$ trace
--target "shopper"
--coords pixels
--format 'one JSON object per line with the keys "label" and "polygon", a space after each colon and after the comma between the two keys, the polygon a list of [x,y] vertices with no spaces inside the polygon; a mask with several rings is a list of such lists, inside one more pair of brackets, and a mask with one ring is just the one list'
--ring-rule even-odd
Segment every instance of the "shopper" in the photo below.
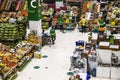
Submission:
{"label": "shopper", "polygon": [[43,30],[42,33],[42,35],[46,37],[47,39],[49,36],[46,32],[45,34],[45,30]]}
{"label": "shopper", "polygon": [[87,71],[86,80],[90,80],[91,76],[90,77],[90,72],[88,72]]}
{"label": "shopper", "polygon": [[47,44],[51,43],[51,41],[50,36],[46,33],[45,32],[43,29],[42,34],[42,46],[43,46]]}
{"label": "shopper", "polygon": [[86,34],[86,27],[87,19],[86,21],[85,17],[83,17],[80,22],[82,26],[82,33],[85,32]]}
{"label": "shopper", "polygon": [[53,44],[55,44],[56,37],[56,33],[54,28],[53,25],[50,31],[50,34],[52,41]]}

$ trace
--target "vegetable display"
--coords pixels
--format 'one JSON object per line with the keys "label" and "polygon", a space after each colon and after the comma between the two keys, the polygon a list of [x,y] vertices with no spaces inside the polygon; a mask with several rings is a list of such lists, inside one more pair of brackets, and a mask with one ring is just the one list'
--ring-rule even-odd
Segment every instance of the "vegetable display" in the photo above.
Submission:
{"label": "vegetable display", "polygon": [[[8,45],[14,45],[10,42],[8,41],[13,41],[18,40],[24,37],[25,37],[26,33],[25,29],[23,25],[18,25],[6,23],[1,23],[0,26],[0,42],[3,43],[4,43]],[[5,43],[5,41],[6,41],[6,42]],[[14,42],[14,44],[15,44],[15,43]]]}

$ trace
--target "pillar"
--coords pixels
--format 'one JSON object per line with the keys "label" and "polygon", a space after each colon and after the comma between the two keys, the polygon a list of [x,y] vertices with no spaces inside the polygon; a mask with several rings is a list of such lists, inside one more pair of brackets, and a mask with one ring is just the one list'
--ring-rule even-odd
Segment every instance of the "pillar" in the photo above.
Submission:
{"label": "pillar", "polygon": [[28,15],[29,23],[30,31],[35,31],[39,37],[40,36],[42,35],[42,29],[41,25],[42,27],[41,22],[41,0],[28,0]]}

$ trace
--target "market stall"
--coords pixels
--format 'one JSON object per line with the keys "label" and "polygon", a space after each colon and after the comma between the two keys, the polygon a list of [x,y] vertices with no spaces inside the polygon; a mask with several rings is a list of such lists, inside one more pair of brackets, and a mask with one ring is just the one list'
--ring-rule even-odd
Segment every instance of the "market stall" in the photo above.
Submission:
{"label": "market stall", "polygon": [[0,65],[0,72],[1,76],[0,74],[1,78],[0,79],[3,80],[11,80],[16,76],[17,76],[18,69],[19,70],[21,70],[22,69],[24,65],[26,65],[28,61],[30,61],[33,57],[34,53],[33,49],[34,45],[31,44],[26,42],[20,42],[17,46],[13,48],[9,48],[9,47],[2,44],[0,44],[0,62],[1,60]]}
{"label": "market stall", "polygon": [[[19,1],[13,0],[5,0],[0,3],[2,4],[1,7],[0,11],[3,11],[1,12],[0,13],[1,17],[0,15],[0,22],[9,22],[9,20],[11,17],[11,16],[15,19],[19,18],[18,19],[20,18],[21,19],[23,15],[28,16],[27,7],[27,0],[17,0]],[[20,19],[20,21],[21,21],[21,20]]]}
{"label": "market stall", "polygon": [[8,45],[12,47],[16,46],[17,43],[21,40],[25,38],[26,32],[25,28],[22,24],[20,25],[5,23],[1,23],[0,26],[0,42],[4,44]]}

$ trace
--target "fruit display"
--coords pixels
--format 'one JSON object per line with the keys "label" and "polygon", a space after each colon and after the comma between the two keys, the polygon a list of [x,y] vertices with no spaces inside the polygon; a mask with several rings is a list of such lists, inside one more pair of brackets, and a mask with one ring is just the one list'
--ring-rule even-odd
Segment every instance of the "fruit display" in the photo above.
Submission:
{"label": "fruit display", "polygon": [[[48,8],[50,9],[46,9],[42,10],[42,29],[48,29],[49,27],[50,25],[51,27],[51,17],[54,13],[54,9],[52,8]],[[43,5],[43,7],[47,6],[48,5]]]}
{"label": "fruit display", "polygon": [[27,41],[33,44],[41,44],[42,42],[43,41],[39,38],[38,38],[36,34],[29,34],[28,36],[28,40]]}
{"label": "fruit display", "polygon": [[109,26],[119,26],[120,24],[120,19],[119,21],[120,13],[120,8],[118,7],[111,7],[108,9],[109,11],[107,14],[107,19],[109,20],[108,24],[109,22]]}
{"label": "fruit display", "polygon": [[54,14],[54,9],[52,8],[47,9],[49,10],[46,9],[42,11],[42,15],[48,15],[46,16]]}
{"label": "fruit display", "polygon": [[9,10],[13,11],[16,10],[20,10],[20,11],[24,9],[26,9],[27,0],[3,0],[5,1],[1,1],[2,6],[1,6],[0,10],[4,10],[9,11]]}
{"label": "fruit display", "polygon": [[[8,22],[9,19],[11,15],[15,16],[13,17],[15,18],[19,18],[24,15],[27,16],[28,16],[27,5],[28,1],[27,3],[27,0],[3,0],[5,1],[2,0],[0,6],[1,4],[0,11],[2,11],[0,14],[0,22]],[[12,14],[11,14],[11,13],[12,13]]]}
{"label": "fruit display", "polygon": [[23,25],[19,25],[18,28],[19,28],[18,32],[19,30],[19,37],[24,37],[26,34],[25,27]]}
{"label": "fruit display", "polygon": [[0,45],[0,74],[3,74],[3,79],[1,80],[12,80],[13,77],[17,75],[17,70],[22,67],[23,67],[23,63],[25,66],[25,62],[27,62],[33,58],[34,51],[32,51],[34,45],[31,44],[24,41],[22,42],[21,42],[15,47],[11,49],[11,48],[5,45],[1,44]]}
{"label": "fruit display", "polygon": [[1,24],[0,26],[0,30],[1,36],[0,34],[1,37],[0,38],[3,39],[14,39],[19,37],[18,34],[19,36],[18,31],[18,27],[14,26],[16,25],[5,24]]}
{"label": "fruit display", "polygon": [[4,8],[6,4],[7,0],[4,0],[0,3],[2,3],[0,10],[4,10]]}
{"label": "fruit display", "polygon": [[42,29],[48,29],[49,27],[49,22],[42,22]]}
{"label": "fruit display", "polygon": [[[1,23],[0,26],[0,40],[3,44],[4,43],[8,45],[12,45],[11,41],[13,41],[21,39],[23,37],[25,37],[26,33],[26,32],[23,25],[18,25],[6,23]],[[18,41],[15,43],[13,43],[14,46],[17,42],[18,44]]]}
{"label": "fruit display", "polygon": [[27,0],[20,0],[17,5],[18,7],[16,8],[20,11],[21,11],[25,9],[26,9]]}
{"label": "fruit display", "polygon": [[50,21],[50,16],[45,16],[45,14],[42,18],[42,20],[46,21]]}
{"label": "fruit display", "polygon": [[50,25],[50,20],[51,20],[49,15],[47,16],[48,15],[43,15],[42,20],[42,29],[48,29]]}

